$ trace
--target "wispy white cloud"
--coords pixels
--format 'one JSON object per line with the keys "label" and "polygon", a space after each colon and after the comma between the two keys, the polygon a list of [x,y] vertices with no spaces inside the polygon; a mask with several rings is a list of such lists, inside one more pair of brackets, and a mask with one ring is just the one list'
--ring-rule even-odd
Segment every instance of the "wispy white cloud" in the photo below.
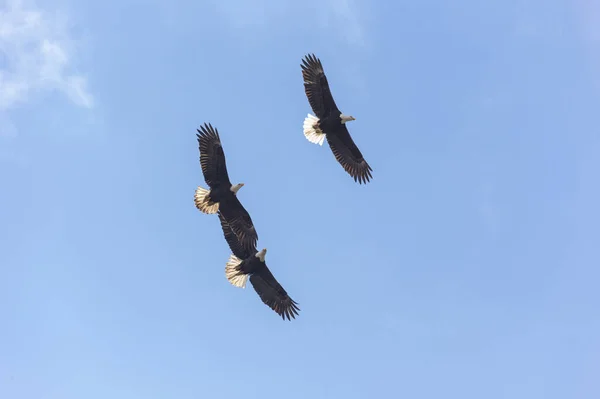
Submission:
{"label": "wispy white cloud", "polygon": [[65,94],[74,104],[86,108],[92,108],[95,100],[88,90],[86,77],[78,74],[73,65],[74,42],[68,32],[65,15],[57,12],[51,13],[23,0],[7,0],[0,3],[0,111],[5,111],[19,104],[25,103],[33,95],[42,90],[57,90]]}
{"label": "wispy white cloud", "polygon": [[581,19],[580,27],[585,39],[596,44],[600,42],[600,3],[596,0],[577,0],[573,3]]}
{"label": "wispy white cloud", "polygon": [[[337,72],[338,78],[363,97],[368,94],[368,86],[362,73],[361,57],[368,52],[369,37],[368,32],[370,9],[366,0],[305,0],[301,2],[290,0],[212,0],[212,6],[217,12],[239,36],[240,40],[252,42],[263,38],[259,31],[264,35],[276,35],[282,32],[306,30],[308,32],[315,31],[328,41],[336,42],[336,46],[346,45],[344,50],[346,59],[343,69]],[[325,60],[327,66],[331,64]]]}
{"label": "wispy white cloud", "polygon": [[330,18],[329,23],[335,26],[349,43],[356,45],[365,45],[365,34],[360,15],[364,15],[361,11],[359,4],[354,0],[328,0],[323,2],[326,4],[329,12],[327,14]]}
{"label": "wispy white cloud", "polygon": [[365,34],[363,24],[364,9],[358,0],[307,0],[300,2],[289,0],[213,0],[213,5],[231,24],[240,29],[257,28],[267,29],[277,23],[285,27],[300,24],[312,29],[316,26],[336,33],[351,45],[365,45]]}
{"label": "wispy white cloud", "polygon": [[599,50],[600,40],[600,3],[596,0],[575,0],[572,4],[578,17],[578,26],[584,48],[586,49],[592,73],[593,83],[596,88],[600,87],[600,76],[597,72],[600,68],[600,54]]}
{"label": "wispy white cloud", "polygon": [[282,17],[289,13],[293,8],[293,4],[285,1],[259,0],[252,1],[240,0],[213,0],[213,4],[217,11],[227,19],[229,23],[240,28],[249,28],[262,26],[266,23]]}

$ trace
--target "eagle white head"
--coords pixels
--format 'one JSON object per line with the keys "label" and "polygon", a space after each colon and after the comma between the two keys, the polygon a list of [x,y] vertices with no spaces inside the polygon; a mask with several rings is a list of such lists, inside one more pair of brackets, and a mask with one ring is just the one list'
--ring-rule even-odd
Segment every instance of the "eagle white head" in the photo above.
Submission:
{"label": "eagle white head", "polygon": [[353,116],[349,115],[344,115],[342,112],[340,115],[342,125],[349,121],[353,121],[356,119]]}
{"label": "eagle white head", "polygon": [[230,190],[236,195],[240,188],[244,186],[244,183],[239,183],[237,184],[232,186]]}
{"label": "eagle white head", "polygon": [[263,261],[264,263],[267,250],[268,249],[264,248],[255,255],[262,263]]}

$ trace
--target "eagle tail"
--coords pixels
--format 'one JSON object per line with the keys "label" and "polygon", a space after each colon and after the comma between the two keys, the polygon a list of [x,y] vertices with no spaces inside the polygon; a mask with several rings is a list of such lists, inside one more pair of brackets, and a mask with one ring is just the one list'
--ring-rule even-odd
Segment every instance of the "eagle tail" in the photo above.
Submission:
{"label": "eagle tail", "polygon": [[219,203],[212,202],[210,198],[210,190],[198,186],[195,192],[194,198],[195,206],[202,212],[206,214],[214,214],[218,211],[219,207]]}
{"label": "eagle tail", "polygon": [[233,254],[231,254],[225,268],[225,274],[228,281],[233,285],[239,288],[245,288],[248,279],[248,275],[241,272],[240,267],[242,260]]}
{"label": "eagle tail", "polygon": [[306,139],[312,143],[322,146],[325,138],[325,133],[320,129],[319,124],[319,120],[315,115],[308,114],[303,123],[303,131]]}

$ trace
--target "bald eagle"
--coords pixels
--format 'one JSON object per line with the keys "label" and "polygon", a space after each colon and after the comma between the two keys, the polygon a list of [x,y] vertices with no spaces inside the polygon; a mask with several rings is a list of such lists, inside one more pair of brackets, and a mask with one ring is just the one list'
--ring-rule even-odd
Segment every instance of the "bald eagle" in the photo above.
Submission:
{"label": "bald eagle", "polygon": [[283,287],[279,284],[270,271],[265,262],[266,248],[258,252],[256,248],[248,249],[244,249],[228,222],[219,212],[218,214],[224,236],[232,252],[226,265],[225,270],[225,274],[228,281],[233,285],[240,288],[245,288],[248,277],[254,289],[261,299],[263,303],[268,306],[284,319],[292,320],[298,314],[299,310],[298,303],[291,299]]}
{"label": "bald eagle", "polygon": [[196,208],[206,214],[213,214],[219,212],[227,221],[231,229],[238,237],[244,249],[255,248],[258,238],[252,219],[237,197],[237,193],[244,184],[240,183],[235,185],[231,183],[228,175],[225,158],[218,130],[211,125],[205,123],[197,132],[200,155],[200,162],[205,181],[209,188],[197,187],[194,198]]}
{"label": "bald eagle", "polygon": [[343,114],[338,108],[332,96],[321,61],[313,54],[308,54],[302,61],[301,66],[305,92],[311,107],[316,116],[310,114],[304,119],[303,128],[305,137],[312,143],[322,145],[325,137],[336,159],[348,174],[361,184],[370,181],[372,170],[349,134],[346,123],[356,119],[352,116]]}

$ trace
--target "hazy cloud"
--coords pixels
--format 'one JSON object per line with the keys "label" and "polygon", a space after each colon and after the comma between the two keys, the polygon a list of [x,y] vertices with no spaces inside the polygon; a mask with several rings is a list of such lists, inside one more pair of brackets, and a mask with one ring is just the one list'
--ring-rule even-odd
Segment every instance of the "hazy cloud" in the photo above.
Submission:
{"label": "hazy cloud", "polygon": [[348,42],[359,45],[364,45],[365,43],[364,30],[359,15],[361,15],[357,2],[353,0],[328,0],[324,3],[328,3],[329,14],[331,18],[331,23],[340,28],[340,31]]}
{"label": "hazy cloud", "polygon": [[278,22],[286,25],[290,23],[299,22],[310,28],[317,26],[335,31],[343,39],[353,45],[363,45],[366,41],[360,15],[364,15],[357,0],[307,0],[303,2],[280,0],[257,0],[253,1],[241,0],[213,0],[214,7],[227,18],[229,22],[239,28],[255,28]]}
{"label": "hazy cloud", "polygon": [[596,44],[600,42],[600,3],[596,0],[575,0],[574,4],[580,17],[582,32],[587,40]]}
{"label": "hazy cloud", "polygon": [[0,111],[8,109],[20,103],[26,102],[31,95],[40,90],[58,90],[67,95],[72,102],[81,107],[90,108],[94,106],[94,100],[87,88],[86,78],[75,71],[73,65],[73,41],[69,36],[64,15],[55,12],[51,13],[23,0],[8,0],[0,3]]}

